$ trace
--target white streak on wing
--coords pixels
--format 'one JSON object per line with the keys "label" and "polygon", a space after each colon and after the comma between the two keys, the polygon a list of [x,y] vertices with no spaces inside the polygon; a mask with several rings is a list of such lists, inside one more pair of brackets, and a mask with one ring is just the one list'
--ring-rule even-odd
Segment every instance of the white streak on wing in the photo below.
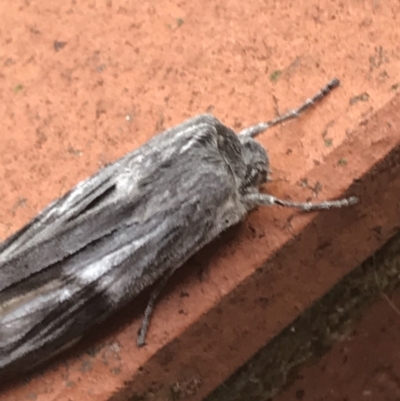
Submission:
{"label": "white streak on wing", "polygon": [[191,125],[185,129],[182,129],[175,133],[173,137],[169,138],[169,140],[164,142],[161,147],[157,144],[158,148],[162,151],[163,159],[166,160],[174,155],[177,149],[176,144],[182,142],[182,137],[186,138],[186,144],[183,148],[187,148],[189,147],[188,143],[192,140],[192,138],[196,133],[200,131],[205,132],[210,129],[216,129],[211,126],[209,122],[205,122],[195,125]]}
{"label": "white streak on wing", "polygon": [[[162,159],[166,160],[174,156],[177,151],[181,154],[192,148],[195,143],[204,135],[209,135],[209,130],[211,129],[216,130],[208,121],[200,124],[190,126],[183,130],[179,131],[168,140],[157,144],[157,149],[162,155]],[[150,157],[146,157],[146,153],[150,151],[146,146],[152,146],[151,141],[149,145],[145,144],[143,147],[143,153],[138,152],[136,156],[131,158],[123,172],[118,175],[116,183],[118,191],[123,194],[124,194],[134,191],[140,181],[152,167],[154,160]],[[182,137],[186,138],[187,140],[184,146],[177,148],[177,143],[182,142]]]}
{"label": "white streak on wing", "polygon": [[[98,280],[98,287],[101,291],[108,288],[109,280],[113,281],[114,277],[111,270],[114,266],[121,264],[124,260],[131,256],[140,248],[147,243],[151,241],[152,238],[157,236],[160,232],[164,230],[164,224],[161,224],[157,229],[135,241],[131,242],[124,246],[117,249],[113,252],[99,260],[87,266],[83,269],[75,271],[74,275],[79,282],[83,285],[88,285]],[[122,242],[125,242],[122,237]]]}
{"label": "white streak on wing", "polygon": [[71,298],[72,296],[72,291],[69,289],[65,287],[59,291],[59,298],[60,302],[63,302]]}
{"label": "white streak on wing", "polygon": [[[193,147],[193,143],[194,144],[199,141],[199,140],[202,136],[209,135],[209,132],[201,130],[204,128],[209,128],[209,124],[201,124],[197,126],[192,128],[192,130],[195,129],[195,131],[192,136],[182,148],[181,148],[179,153],[182,154]],[[215,131],[214,127],[213,126],[213,131]],[[187,130],[188,132],[191,130]]]}
{"label": "white streak on wing", "polygon": [[[184,130],[182,130],[175,134],[170,140],[165,142],[159,149],[162,155],[163,160],[166,160],[174,156],[175,151],[181,154],[191,149],[196,142],[203,136],[209,134],[206,128],[210,129],[210,123],[203,123],[194,126],[190,126]],[[140,154],[135,158],[131,160],[131,161],[121,174],[117,178],[117,188],[120,193],[125,194],[134,191],[140,181],[152,167],[151,163],[155,162],[151,158],[147,158]],[[181,137],[187,137],[186,144],[177,150],[176,143],[182,142]]]}
{"label": "white streak on wing", "polygon": [[175,134],[169,141],[165,143],[165,150],[170,152],[164,153],[165,155],[165,159],[166,159],[172,156],[173,152],[177,151],[176,150],[176,145],[175,147],[176,142],[180,142],[183,140],[180,138],[188,136],[193,135],[193,132],[200,130],[205,127],[209,127],[209,123],[201,123],[203,124],[192,125],[186,128],[187,129],[182,129],[176,133]]}
{"label": "white streak on wing", "polygon": [[111,268],[120,263],[124,260],[131,255],[132,249],[131,251],[132,246],[135,246],[141,239],[130,244],[126,245],[111,253],[99,260],[87,266],[80,271],[75,271],[77,281],[78,281],[84,285],[90,284],[97,280],[101,277],[109,272]]}
{"label": "white streak on wing", "polygon": [[[116,178],[116,182],[117,190],[123,193],[131,188],[136,187],[138,182],[143,178],[143,174],[140,173],[144,170],[140,167],[145,158],[143,154],[138,153],[136,157],[129,163],[127,165],[124,169]],[[133,165],[136,167],[132,168],[132,166]]]}
{"label": "white streak on wing", "polygon": [[59,208],[55,210],[59,216],[70,210],[71,206],[76,204],[76,199],[79,199],[84,191],[85,187],[87,183],[91,177],[88,179],[86,179],[82,181],[77,184],[72,192],[65,201]]}
{"label": "white streak on wing", "polygon": [[[99,277],[96,287],[100,293],[105,293],[111,303],[118,303],[121,297],[127,292],[124,290],[132,285],[132,277],[134,277],[141,274],[141,271],[136,271],[125,275],[120,279],[116,279],[116,276],[112,274],[107,274],[107,268],[103,277]],[[147,243],[151,243],[153,238],[156,238],[160,233],[165,231],[165,225],[169,223],[166,220],[164,223],[159,225],[158,228],[153,231],[139,240],[133,242],[127,247],[126,257],[132,257],[135,253],[138,250]],[[123,258],[119,258],[118,262],[122,262]],[[134,263],[132,268],[135,268]]]}
{"label": "white streak on wing", "polygon": [[[129,193],[135,189],[140,181],[144,175],[139,173],[143,170],[138,168],[133,169],[128,167],[124,169],[123,173],[119,174],[116,180],[116,187],[118,192],[123,196]],[[118,198],[117,194],[114,198]]]}
{"label": "white streak on wing", "polygon": [[54,303],[59,303],[72,297],[75,292],[79,290],[79,288],[70,289],[62,281],[57,280],[50,283],[46,286],[41,287],[28,293],[21,297],[16,297],[12,299],[12,301],[2,306],[0,310],[0,325],[11,325],[15,322],[17,324],[21,324],[19,320],[34,313],[41,309],[43,309]]}

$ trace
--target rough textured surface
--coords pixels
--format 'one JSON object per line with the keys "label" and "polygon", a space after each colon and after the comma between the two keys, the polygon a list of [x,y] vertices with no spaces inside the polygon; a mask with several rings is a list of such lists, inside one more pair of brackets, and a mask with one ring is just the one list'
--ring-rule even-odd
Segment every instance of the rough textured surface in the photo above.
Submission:
{"label": "rough textured surface", "polygon": [[[400,303],[400,293],[398,289],[390,298],[384,298],[372,306],[358,324],[342,336],[329,352],[314,365],[304,368],[298,372],[297,379],[287,391],[273,400],[280,401],[305,400],[314,401],[327,400],[332,401],[355,400],[372,401],[376,400],[393,401],[400,399],[399,367],[400,319],[399,309]],[[394,263],[399,267],[398,255]],[[314,386],[317,381],[318,386]]]}
{"label": "rough textured surface", "polygon": [[[275,401],[306,400],[314,401],[327,400],[397,400],[400,394],[398,362],[400,339],[399,335],[400,325],[400,293],[397,289],[400,282],[400,233],[397,233],[385,246],[337,283],[329,292],[303,313],[208,397],[205,401],[258,401],[275,399]],[[285,388],[289,388],[280,396],[273,398]]]}
{"label": "rough textured surface", "polygon": [[155,133],[207,109],[236,130],[297,105],[335,75],[343,84],[318,109],[259,138],[269,150],[275,179],[267,188],[274,195],[299,199],[337,197],[358,179],[348,193],[360,196],[363,201],[356,209],[302,216],[280,209],[261,209],[198,256],[175,279],[155,311],[146,349],[136,350],[135,340],[145,299],[141,299],[83,343],[35,376],[2,389],[0,400],[123,400],[128,394],[135,400],[199,400],[211,391],[346,274],[382,245],[400,227],[399,192],[400,99],[395,97],[400,87],[399,6],[398,1],[345,3],[335,0],[329,4],[314,0],[300,3],[216,1],[175,3],[166,1],[158,8],[150,2],[73,2],[19,0],[0,4],[0,64],[0,114],[3,128],[0,138],[0,239],[12,233],[45,205],[101,166],[144,142]]}

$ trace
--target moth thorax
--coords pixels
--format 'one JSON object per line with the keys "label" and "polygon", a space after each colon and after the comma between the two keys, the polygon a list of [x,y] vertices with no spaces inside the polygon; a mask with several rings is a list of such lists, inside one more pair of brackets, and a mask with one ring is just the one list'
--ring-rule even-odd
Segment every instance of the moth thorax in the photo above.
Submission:
{"label": "moth thorax", "polygon": [[253,139],[249,137],[243,138],[239,137],[241,143],[243,147],[242,150],[242,155],[244,162],[246,166],[246,177],[245,181],[247,186],[251,186],[256,187],[268,181],[269,164],[269,160],[268,155],[265,149],[257,142]]}

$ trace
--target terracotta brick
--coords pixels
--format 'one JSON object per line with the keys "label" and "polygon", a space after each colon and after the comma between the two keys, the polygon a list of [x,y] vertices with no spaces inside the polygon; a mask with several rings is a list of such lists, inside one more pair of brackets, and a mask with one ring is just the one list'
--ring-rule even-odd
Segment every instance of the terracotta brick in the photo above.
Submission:
{"label": "terracotta brick", "polygon": [[[373,280],[371,284],[379,291],[384,281],[376,280],[379,268],[383,277],[387,271],[391,273],[398,272],[388,283],[388,291],[381,292],[380,297],[370,306],[362,311],[361,319],[346,323],[345,327],[340,334],[336,333],[336,340],[329,352],[311,363],[304,364],[293,377],[297,378],[288,389],[273,401],[285,401],[300,400],[314,401],[327,400],[332,401],[357,400],[385,400],[390,401],[400,399],[400,386],[399,382],[400,370],[399,362],[400,352],[400,316],[398,308],[400,304],[400,292],[398,288],[398,273],[400,266],[400,235],[398,234],[386,246],[375,255],[372,262],[373,266]],[[379,259],[384,262],[381,267]],[[392,291],[396,286],[398,290]],[[248,391],[245,399],[248,399]],[[365,288],[361,287],[360,292]]]}
{"label": "terracotta brick", "polygon": [[277,208],[257,210],[244,222],[203,251],[176,276],[155,312],[145,349],[136,349],[135,340],[145,301],[145,296],[110,322],[89,335],[83,343],[63,355],[29,380],[3,387],[1,401],[39,400],[123,400],[130,396],[138,400],[199,400],[215,388],[305,309],[381,245],[400,227],[400,173],[399,57],[398,2],[354,3],[311,1],[296,3],[226,1],[163,3],[117,1],[74,3],[44,0],[40,2],[18,0],[0,4],[1,71],[0,76],[0,113],[2,124],[0,167],[0,238],[6,238],[48,203],[102,165],[133,149],[159,131],[207,109],[235,129],[271,117],[299,104],[335,75],[343,84],[315,110],[266,134],[259,140],[269,149],[275,180],[265,188],[274,195],[296,199],[340,197],[345,193],[361,197],[357,208],[305,215]]}

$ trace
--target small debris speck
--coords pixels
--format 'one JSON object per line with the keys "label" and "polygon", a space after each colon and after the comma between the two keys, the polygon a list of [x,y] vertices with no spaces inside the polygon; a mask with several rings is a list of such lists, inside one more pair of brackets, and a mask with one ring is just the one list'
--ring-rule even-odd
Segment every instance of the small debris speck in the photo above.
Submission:
{"label": "small debris speck", "polygon": [[21,84],[19,84],[14,87],[14,92],[16,93],[22,91],[24,88],[25,87]]}
{"label": "small debris speck", "polygon": [[90,360],[86,360],[84,361],[83,361],[81,365],[80,370],[82,373],[91,371],[92,369],[92,362]]}
{"label": "small debris speck", "polygon": [[69,151],[67,152],[74,156],[78,157],[82,156],[82,152],[80,150],[76,149],[72,146],[69,146],[67,150]]}
{"label": "small debris speck", "polygon": [[282,71],[278,70],[276,70],[270,74],[270,79],[272,82],[276,82],[278,80],[282,73]]}
{"label": "small debris speck", "polygon": [[121,368],[119,367],[114,368],[110,369],[110,372],[115,375],[117,376],[118,375],[121,373]]}
{"label": "small debris speck", "polygon": [[53,44],[55,51],[57,52],[64,48],[66,46],[67,42],[59,41],[55,40]]}
{"label": "small debris speck", "polygon": [[353,105],[361,101],[364,102],[368,101],[370,97],[368,93],[366,92],[365,92],[361,94],[350,98],[349,103],[351,105]]}

